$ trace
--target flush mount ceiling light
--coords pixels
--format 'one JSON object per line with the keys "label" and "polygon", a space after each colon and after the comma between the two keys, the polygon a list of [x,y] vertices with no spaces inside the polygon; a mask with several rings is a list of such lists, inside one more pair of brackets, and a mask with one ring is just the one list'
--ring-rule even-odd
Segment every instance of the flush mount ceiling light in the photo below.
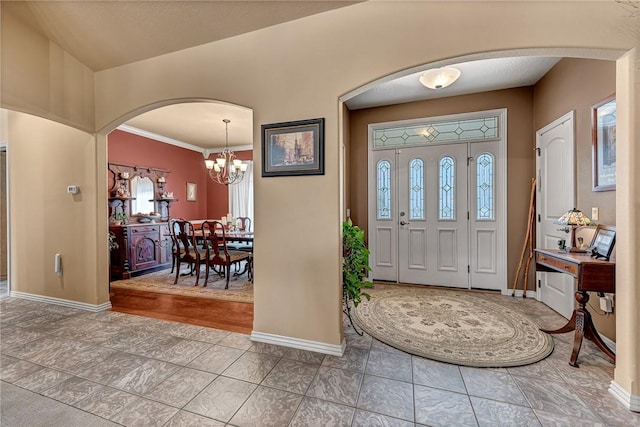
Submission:
{"label": "flush mount ceiling light", "polygon": [[439,89],[447,87],[456,81],[459,77],[461,73],[458,69],[451,67],[443,67],[441,68],[431,69],[424,72],[420,78],[420,83],[431,89]]}

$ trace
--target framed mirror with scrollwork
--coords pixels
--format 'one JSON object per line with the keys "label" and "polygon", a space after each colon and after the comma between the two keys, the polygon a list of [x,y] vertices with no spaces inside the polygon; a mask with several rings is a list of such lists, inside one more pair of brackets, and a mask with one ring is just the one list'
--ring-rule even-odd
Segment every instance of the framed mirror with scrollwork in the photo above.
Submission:
{"label": "framed mirror with scrollwork", "polygon": [[169,219],[169,203],[173,201],[172,194],[167,192],[165,187],[167,175],[171,172],[163,169],[131,165],[115,163],[108,163],[108,169],[110,173],[109,184],[110,218],[125,218],[130,221],[143,222],[152,219]]}

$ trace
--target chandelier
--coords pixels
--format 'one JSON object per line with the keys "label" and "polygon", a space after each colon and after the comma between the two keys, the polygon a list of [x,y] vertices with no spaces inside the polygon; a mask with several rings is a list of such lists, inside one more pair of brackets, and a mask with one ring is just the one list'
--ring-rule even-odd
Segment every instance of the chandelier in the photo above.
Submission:
{"label": "chandelier", "polygon": [[205,165],[209,173],[210,178],[215,182],[225,185],[236,184],[241,182],[247,169],[247,164],[236,158],[235,153],[228,147],[228,125],[231,121],[227,119],[223,119],[226,130],[226,140],[225,147],[215,160],[207,159],[205,161]]}

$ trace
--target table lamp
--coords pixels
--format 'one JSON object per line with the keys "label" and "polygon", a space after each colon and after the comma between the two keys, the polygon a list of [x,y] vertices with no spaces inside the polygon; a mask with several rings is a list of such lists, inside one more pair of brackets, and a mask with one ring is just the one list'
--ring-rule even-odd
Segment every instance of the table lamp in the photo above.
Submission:
{"label": "table lamp", "polygon": [[576,252],[583,253],[587,251],[576,247],[576,227],[582,226],[597,225],[592,220],[581,211],[574,208],[568,211],[557,220],[554,223],[570,228],[571,236],[571,245],[567,252]]}

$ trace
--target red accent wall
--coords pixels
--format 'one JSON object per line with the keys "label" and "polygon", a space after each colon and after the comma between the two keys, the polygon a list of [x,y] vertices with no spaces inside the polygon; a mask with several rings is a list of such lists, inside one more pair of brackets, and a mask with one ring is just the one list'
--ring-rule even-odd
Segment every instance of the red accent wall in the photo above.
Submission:
{"label": "red accent wall", "polygon": [[[109,162],[164,169],[171,172],[167,175],[165,191],[173,192],[175,198],[179,200],[171,205],[170,211],[171,217],[180,217],[188,219],[220,218],[228,212],[228,195],[227,188],[210,180],[208,173],[204,166],[204,158],[202,154],[197,152],[119,130],[115,130],[108,135],[108,158]],[[197,184],[197,199],[194,203],[186,201],[186,182],[192,182]],[[238,158],[244,160],[253,160],[252,150],[235,152]],[[216,156],[212,153],[211,158]]]}

